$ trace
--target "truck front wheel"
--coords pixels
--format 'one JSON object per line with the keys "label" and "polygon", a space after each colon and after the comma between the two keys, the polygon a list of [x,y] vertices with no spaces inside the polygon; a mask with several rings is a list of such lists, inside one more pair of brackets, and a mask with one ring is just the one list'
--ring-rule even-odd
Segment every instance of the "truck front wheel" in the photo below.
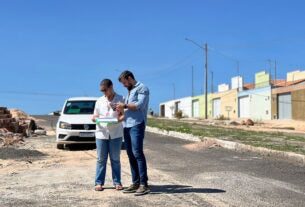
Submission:
{"label": "truck front wheel", "polygon": [[57,144],[57,149],[64,149],[64,144]]}

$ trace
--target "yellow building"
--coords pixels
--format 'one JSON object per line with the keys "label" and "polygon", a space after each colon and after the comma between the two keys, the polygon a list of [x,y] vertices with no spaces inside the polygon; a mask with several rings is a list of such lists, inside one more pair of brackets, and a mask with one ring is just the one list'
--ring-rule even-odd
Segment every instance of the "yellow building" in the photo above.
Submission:
{"label": "yellow building", "polygon": [[301,79],[305,79],[305,71],[295,70],[297,71],[294,71],[287,73],[287,82],[301,80]]}
{"label": "yellow building", "polygon": [[234,89],[226,91],[212,94],[211,102],[212,108],[212,117],[214,118],[218,118],[221,116],[232,119],[238,118],[238,106],[237,101],[238,89]]}

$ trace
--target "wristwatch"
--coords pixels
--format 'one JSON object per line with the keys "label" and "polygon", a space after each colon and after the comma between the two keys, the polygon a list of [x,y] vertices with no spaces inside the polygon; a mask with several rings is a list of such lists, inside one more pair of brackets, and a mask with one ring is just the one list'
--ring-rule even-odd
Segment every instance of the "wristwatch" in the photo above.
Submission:
{"label": "wristwatch", "polygon": [[127,109],[128,108],[127,104],[124,104],[124,109]]}

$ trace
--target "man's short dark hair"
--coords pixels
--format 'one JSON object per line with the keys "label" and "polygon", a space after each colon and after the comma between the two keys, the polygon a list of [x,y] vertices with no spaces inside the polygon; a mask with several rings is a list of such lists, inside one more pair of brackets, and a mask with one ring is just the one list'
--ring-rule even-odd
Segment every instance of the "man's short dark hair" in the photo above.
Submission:
{"label": "man's short dark hair", "polygon": [[109,79],[103,79],[100,83],[101,87],[103,85],[107,87],[108,88],[112,86],[113,84],[111,80]]}
{"label": "man's short dark hair", "polygon": [[127,70],[126,70],[122,72],[118,79],[121,83],[122,78],[127,79],[129,78],[127,77],[131,77],[134,81],[135,79],[133,73]]}

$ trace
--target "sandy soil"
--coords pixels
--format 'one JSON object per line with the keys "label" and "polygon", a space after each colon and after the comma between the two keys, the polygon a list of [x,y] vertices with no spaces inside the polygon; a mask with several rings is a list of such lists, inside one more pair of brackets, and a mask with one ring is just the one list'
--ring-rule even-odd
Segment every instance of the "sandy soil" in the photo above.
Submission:
{"label": "sandy soil", "polygon": [[[149,195],[139,198],[131,194],[127,195],[113,189],[111,178],[111,169],[108,162],[106,181],[106,190],[99,192],[94,191],[94,182],[96,158],[96,150],[91,146],[86,148],[82,147],[74,147],[70,149],[62,150],[55,149],[55,137],[47,136],[44,137],[38,137],[28,138],[23,145],[0,149],[0,193],[1,197],[0,202],[0,206],[66,206],[152,206],[188,206],[194,202],[188,195],[173,196],[166,193],[158,193],[159,186],[163,183],[170,183],[176,186],[180,184],[172,178],[156,169],[149,169],[150,183],[154,185],[155,191]],[[122,172],[122,181],[124,186],[129,186],[131,177],[126,153],[123,149],[121,154]],[[221,202],[210,200],[213,198],[206,198],[207,201],[216,202],[222,206]],[[211,206],[208,202],[199,206]]]}

